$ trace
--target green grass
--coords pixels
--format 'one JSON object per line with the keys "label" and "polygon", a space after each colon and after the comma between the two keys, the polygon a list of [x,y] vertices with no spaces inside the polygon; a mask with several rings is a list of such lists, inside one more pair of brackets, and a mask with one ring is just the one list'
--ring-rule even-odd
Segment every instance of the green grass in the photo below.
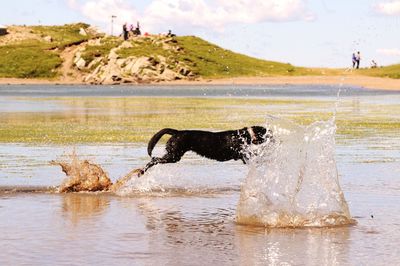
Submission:
{"label": "green grass", "polygon": [[0,46],[0,77],[11,78],[54,78],[57,74],[56,69],[62,64],[62,60],[55,52],[44,50],[40,43],[36,43],[32,42],[31,44],[26,43],[17,45]]}
{"label": "green grass", "polygon": [[51,36],[53,41],[47,42],[43,40],[29,39],[0,47],[0,77],[9,78],[54,78],[59,74],[57,70],[62,63],[59,53],[67,46],[80,43],[94,37],[91,35],[84,36],[79,33],[80,28],[86,29],[89,25],[81,23],[75,24],[68,24],[61,26],[35,26],[27,27],[31,32],[41,37]]}
{"label": "green grass", "polygon": [[400,79],[400,64],[394,64],[396,65],[392,65],[383,67],[366,69],[361,69],[357,71],[360,74],[369,76],[380,77],[398,79]]}
{"label": "green grass", "polygon": [[[12,101],[29,101],[35,103],[39,106],[54,105],[65,107],[64,111],[44,112],[11,112],[3,113],[0,117],[0,143],[60,143],[64,144],[81,143],[146,143],[155,132],[165,127],[170,127],[180,129],[188,129],[221,130],[239,128],[251,125],[261,125],[265,123],[267,114],[290,120],[301,125],[307,125],[316,121],[332,119],[334,101],[291,99],[216,98],[156,98],[150,97],[106,98],[102,97],[84,98],[38,98],[16,99]],[[400,108],[396,103],[379,107],[380,113],[376,111],[378,107],[372,103],[361,106],[364,111],[362,117],[353,114],[352,107],[353,101],[350,99],[343,102],[343,112],[338,112],[336,122],[339,141],[356,138],[360,139],[379,136],[397,136],[400,129],[400,121],[397,116],[391,117],[386,114],[397,114]]]}
{"label": "green grass", "polygon": [[130,42],[135,46],[131,48],[127,48],[119,50],[118,53],[122,58],[125,58],[129,56],[133,56],[140,57],[144,56],[148,57],[153,56],[155,57],[160,55],[166,57],[175,55],[175,53],[169,50],[163,49],[161,45],[151,42],[153,41],[149,38],[142,38],[140,42],[133,40]]}
{"label": "green grass", "polygon": [[68,24],[61,26],[32,26],[32,32],[41,36],[41,37],[50,36],[52,37],[52,42],[43,44],[49,49],[53,49],[56,48],[63,49],[68,46],[81,43],[89,39],[95,37],[89,34],[85,36],[78,33],[81,28],[86,29],[90,26],[84,23],[77,23],[75,24]]}
{"label": "green grass", "polygon": [[184,36],[175,38],[176,43],[170,42],[167,44],[173,48],[181,47],[184,50],[171,49],[165,50],[162,45],[154,42],[149,38],[143,38],[130,40],[134,47],[119,50],[118,53],[123,59],[129,56],[151,56],[155,57],[160,56],[167,58],[167,62],[179,61],[184,63],[189,66],[194,73],[199,76],[209,78],[218,78],[252,76],[279,76],[335,74],[339,72],[335,70],[319,69],[315,69],[296,67],[290,64],[286,64],[277,62],[263,60],[254,58],[224,49],[195,36]]}
{"label": "green grass", "polygon": [[[160,56],[165,57],[171,68],[175,67],[177,62],[184,62],[192,71],[195,75],[206,78],[221,78],[244,77],[292,76],[315,75],[339,75],[343,71],[339,69],[305,68],[283,63],[258,59],[224,49],[194,36],[183,36],[174,38],[176,42],[167,43],[174,49],[164,49],[162,45],[155,43],[152,39],[140,37],[129,40],[135,47],[122,49],[117,52],[122,59],[131,56],[139,57],[144,56],[156,58]],[[17,43],[0,46],[0,77],[33,78],[53,78],[58,75],[57,70],[62,63],[59,54],[68,46],[80,43],[99,36],[90,35],[84,36],[78,33],[81,28],[87,29],[89,25],[81,23],[58,26],[36,26],[26,27],[34,34],[39,35],[41,40],[27,40]],[[113,37],[102,38],[100,46],[87,46],[82,55],[87,65],[93,60],[100,57],[106,58],[111,49],[119,46],[122,42],[121,38]],[[361,69],[354,74],[393,78],[400,79],[400,64],[374,69]],[[51,36],[53,42],[46,42],[42,39],[46,36]],[[178,47],[183,48],[178,51]]]}
{"label": "green grass", "polygon": [[55,104],[65,106],[67,111],[61,112],[44,112],[4,113],[0,118],[0,142],[45,143],[99,143],[110,142],[114,143],[123,142],[147,142],[154,133],[164,127],[172,127],[180,129],[205,129],[212,130],[238,128],[248,125],[261,124],[265,121],[264,113],[254,111],[259,108],[256,106],[295,104],[302,104],[324,108],[319,102],[301,101],[245,99],[212,99],[190,98],[150,98],[136,97],[134,98],[55,98],[29,99],[37,102],[38,105]]}
{"label": "green grass", "polygon": [[184,36],[182,37],[177,37],[178,45],[184,48],[183,52],[177,55],[180,61],[183,61],[193,68],[196,74],[204,77],[217,78],[250,76],[277,76],[310,75],[318,75],[322,74],[323,70],[296,67],[290,64],[286,64],[277,62],[258,59],[226,50],[194,36]]}

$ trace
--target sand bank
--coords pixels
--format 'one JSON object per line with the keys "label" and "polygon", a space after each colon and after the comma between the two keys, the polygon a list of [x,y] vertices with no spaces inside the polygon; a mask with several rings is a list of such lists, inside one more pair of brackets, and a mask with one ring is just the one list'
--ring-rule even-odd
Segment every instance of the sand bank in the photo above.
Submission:
{"label": "sand bank", "polygon": [[342,84],[345,86],[357,86],[372,89],[395,90],[400,91],[400,79],[396,79],[361,76],[299,76],[289,77],[283,76],[285,77],[243,77],[224,79],[204,79],[193,81],[185,81],[187,80],[168,82],[166,84],[202,85],[206,84],[215,85],[228,85],[232,84],[243,85],[338,85]]}
{"label": "sand bank", "polygon": [[[373,89],[394,90],[400,91],[400,79],[381,78],[356,75],[345,75],[341,76],[298,76],[290,77],[286,76],[280,77],[244,77],[215,79],[198,79],[193,81],[183,80],[156,83],[154,84],[171,85],[230,85],[234,84],[241,85],[339,85],[341,84],[351,86],[356,86]],[[86,84],[79,81],[74,81],[35,79],[0,78],[0,84],[47,84],[45,85],[54,84]]]}

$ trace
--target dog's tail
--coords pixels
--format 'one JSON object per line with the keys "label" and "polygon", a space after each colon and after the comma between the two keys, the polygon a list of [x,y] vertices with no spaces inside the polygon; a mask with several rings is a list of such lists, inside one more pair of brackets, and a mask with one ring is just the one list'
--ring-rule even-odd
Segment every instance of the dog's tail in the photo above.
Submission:
{"label": "dog's tail", "polygon": [[148,149],[147,147],[148,155],[151,157],[152,152],[155,146],[161,137],[166,134],[172,135],[177,134],[175,133],[179,131],[174,129],[168,128],[164,128],[155,134],[150,140],[148,144]]}

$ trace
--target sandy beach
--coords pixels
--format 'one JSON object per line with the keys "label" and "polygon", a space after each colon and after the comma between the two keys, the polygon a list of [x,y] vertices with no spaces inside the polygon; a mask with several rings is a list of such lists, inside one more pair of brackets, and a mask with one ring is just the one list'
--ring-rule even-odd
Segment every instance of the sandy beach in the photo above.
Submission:
{"label": "sandy beach", "polygon": [[[358,86],[371,89],[396,90],[400,90],[400,79],[395,79],[363,76],[359,75],[344,75],[340,76],[296,76],[290,77],[286,76],[278,77],[243,77],[214,79],[199,79],[191,81],[185,80],[181,80],[166,82],[155,83],[153,84],[168,85],[228,85],[232,84],[245,85],[249,84],[256,85],[284,85],[288,84],[299,85],[308,85],[306,84],[315,85],[322,84],[331,85]],[[0,84],[60,84],[85,84],[77,79],[76,81],[70,80],[63,80],[29,79],[7,78],[0,78]]]}

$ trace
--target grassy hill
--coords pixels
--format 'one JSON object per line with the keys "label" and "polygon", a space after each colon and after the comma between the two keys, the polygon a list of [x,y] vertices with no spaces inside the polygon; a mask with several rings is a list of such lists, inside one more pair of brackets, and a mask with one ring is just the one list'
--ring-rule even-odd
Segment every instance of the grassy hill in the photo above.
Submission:
{"label": "grassy hill", "polygon": [[[340,72],[337,70],[302,68],[288,64],[258,59],[230,51],[217,46],[195,36],[183,36],[181,37],[176,37],[173,42],[169,43],[170,47],[166,49],[152,38],[132,39],[128,42],[132,43],[133,47],[120,49],[118,53],[121,58],[126,58],[130,56],[134,56],[138,57],[145,56],[151,56],[155,58],[161,56],[167,59],[171,65],[176,61],[185,63],[198,76],[206,78],[221,78],[251,76],[282,76],[305,75],[321,75],[325,73],[335,74]],[[112,48],[117,46],[123,42],[120,38],[109,37],[102,40],[102,45],[98,46],[88,46],[81,56],[89,63],[97,57],[103,57],[110,52]]]}
{"label": "grassy hill", "polygon": [[320,75],[327,71],[331,73],[336,72],[333,70],[315,69],[298,67],[288,64],[277,62],[258,59],[224,49],[199,38],[194,36],[177,37],[178,43],[184,48],[184,52],[178,56],[179,59],[184,61],[191,65],[196,72],[202,77],[223,78],[230,77],[253,76],[274,76],[311,75]]}
{"label": "grassy hill", "polygon": [[383,67],[366,69],[360,69],[359,72],[360,74],[370,76],[381,77],[397,79],[400,79],[400,64],[394,64],[396,65],[392,65]]}
{"label": "grassy hill", "polygon": [[57,68],[63,63],[57,53],[42,48],[40,44],[24,43],[11,45],[0,46],[0,77],[11,78],[46,78],[55,77],[57,74]]}
{"label": "grassy hill", "polygon": [[87,30],[90,26],[81,22],[76,24],[69,24],[62,26],[11,26],[8,30],[10,33],[4,36],[0,36],[0,77],[15,78],[52,78],[56,77],[60,74],[58,70],[62,63],[62,59],[60,58],[60,54],[66,47],[84,42],[95,36],[88,31],[88,35],[83,35],[79,33],[81,28]]}
{"label": "grassy hill", "polygon": [[[56,79],[63,74],[61,68],[63,62],[62,53],[68,47],[83,43],[95,38],[101,38],[101,43],[97,45],[86,45],[81,57],[85,60],[87,67],[95,58],[103,58],[81,72],[87,72],[92,70],[101,63],[106,64],[108,54],[114,48],[124,43],[120,37],[105,37],[91,31],[88,24],[78,23],[59,26],[13,26],[9,28],[9,34],[5,36],[0,36],[0,77],[13,78],[52,78]],[[330,69],[297,67],[289,64],[258,59],[224,49],[195,36],[183,36],[174,38],[171,42],[166,44],[154,41],[156,37],[148,37],[132,38],[129,42],[133,45],[118,50],[118,54],[121,58],[146,56],[156,58],[163,57],[172,65],[182,62],[198,77],[209,78],[221,78],[255,76],[260,77],[277,76],[328,75],[339,75],[343,71],[339,69]],[[360,70],[355,73],[357,74],[382,77],[400,78],[400,64],[376,69]],[[86,31],[86,36],[79,33],[82,29]]]}

